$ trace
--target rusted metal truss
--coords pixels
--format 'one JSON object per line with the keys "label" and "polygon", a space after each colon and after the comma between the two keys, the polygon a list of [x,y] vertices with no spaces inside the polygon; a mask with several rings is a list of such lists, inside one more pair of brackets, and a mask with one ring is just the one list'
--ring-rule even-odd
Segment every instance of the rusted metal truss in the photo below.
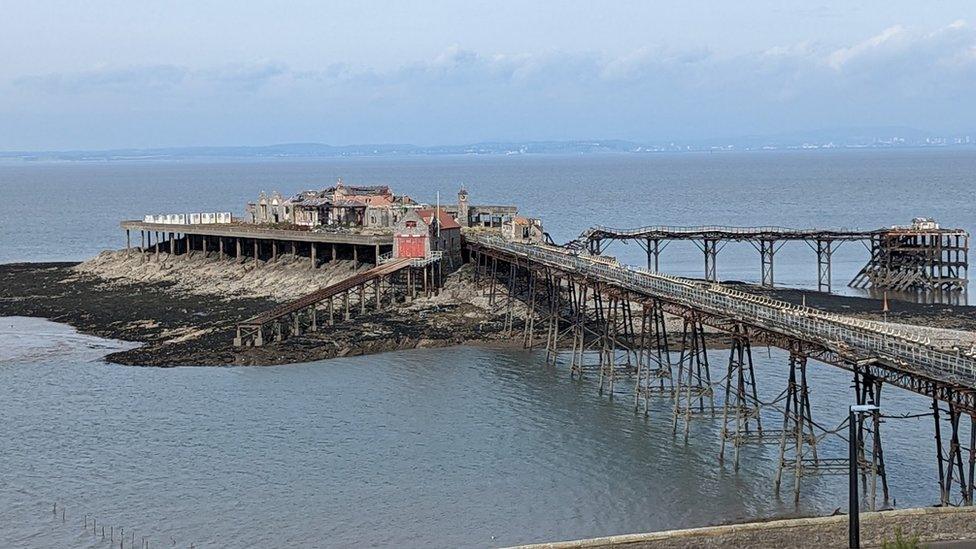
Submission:
{"label": "rusted metal truss", "polygon": [[[733,467],[739,468],[740,448],[751,444],[778,445],[778,464],[773,484],[777,494],[785,479],[792,477],[794,500],[798,501],[803,476],[847,473],[849,458],[823,456],[819,447],[826,436],[844,438],[846,423],[830,428],[817,423],[811,415],[811,390],[806,376],[810,359],[851,371],[856,402],[879,405],[884,383],[919,393],[947,406],[948,425],[952,435],[944,446],[939,429],[936,435],[940,468],[939,481],[944,503],[971,503],[973,496],[976,438],[964,449],[959,443],[959,417],[976,415],[976,393],[971,387],[935,379],[923,372],[862,356],[838,342],[810,340],[727,315],[706,312],[689,305],[648,296],[576,270],[564,269],[492,247],[469,242],[476,274],[494,303],[503,298],[508,330],[520,328],[526,348],[544,344],[547,365],[568,364],[571,377],[579,379],[596,374],[600,393],[612,397],[628,391],[633,395],[635,411],[647,414],[651,398],[670,399],[672,429],[677,437],[679,424],[687,442],[690,422],[698,417],[722,417],[719,463],[725,463],[727,448],[731,448]],[[874,509],[879,493],[885,504],[890,499],[880,430],[885,418],[877,412],[859,416],[857,427],[857,463],[870,507]],[[761,402],[751,354],[754,345],[776,346],[789,352],[789,376],[787,386],[774,400]],[[725,334],[730,350],[724,376],[715,379],[705,338]],[[778,428],[768,428],[773,412],[782,420]],[[955,490],[962,496],[957,502],[948,495]],[[937,405],[935,413],[937,425],[941,423]],[[679,325],[681,337],[672,337]]]}
{"label": "rusted metal truss", "polygon": [[965,289],[967,281],[969,234],[961,229],[919,229],[835,230],[801,229],[778,227],[644,227],[632,229],[621,229],[598,226],[589,229],[565,247],[576,250],[586,249],[593,255],[600,255],[614,241],[635,242],[647,253],[647,268],[655,272],[660,269],[660,254],[668,243],[677,240],[692,241],[704,255],[704,280],[718,281],[717,266],[718,252],[729,242],[749,242],[760,255],[760,284],[771,288],[774,284],[774,255],[788,241],[804,241],[817,255],[819,291],[831,291],[831,259],[836,247],[845,242],[861,241],[871,252],[870,259],[849,284],[854,287],[896,290],[935,290],[953,292]]}

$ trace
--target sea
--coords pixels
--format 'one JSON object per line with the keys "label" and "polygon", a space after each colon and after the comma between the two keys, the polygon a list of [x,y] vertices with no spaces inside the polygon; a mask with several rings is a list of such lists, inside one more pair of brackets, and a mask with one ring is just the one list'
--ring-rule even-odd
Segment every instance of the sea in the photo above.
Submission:
{"label": "sea", "polygon": [[[104,355],[134,343],[95,338],[48,320],[0,317],[0,547],[110,547],[124,528],[125,546],[178,547],[492,547],[832,512],[847,505],[847,482],[844,476],[804,477],[797,505],[789,474],[779,495],[773,491],[777,445],[743,447],[740,469],[719,462],[721,418],[693,419],[688,440],[673,434],[671,403],[653,400],[648,415],[635,413],[632,395],[600,396],[595,379],[572,380],[566,364],[550,367],[540,351],[470,347],[409,351],[275,367],[140,368],[107,364]],[[14,162],[0,164],[0,263],[79,261],[126,243],[118,222],[147,214],[228,211],[238,214],[263,191],[288,193],[335,184],[386,184],[421,201],[452,203],[463,184],[474,203],[517,204],[525,215],[540,217],[554,241],[569,242],[589,226],[714,225],[874,229],[930,216],[945,226],[975,230],[976,151],[970,150],[871,150],[555,156],[540,155],[303,159]],[[882,395],[884,449],[893,507],[929,506],[939,500],[930,401],[889,386]],[[812,361],[810,371],[812,415],[825,431],[818,450],[823,457],[846,457],[846,443],[837,431],[854,396],[849,373]],[[783,286],[816,288],[816,255],[803,243],[786,243],[776,256],[776,283]],[[718,255],[720,280],[756,282],[761,268],[758,254],[749,244],[729,243]],[[760,398],[772,402],[785,389],[787,357],[781,350],[754,348]],[[690,242],[672,242],[661,255],[661,271],[701,277],[703,254]],[[863,245],[849,242],[834,254],[834,291],[856,295],[846,284],[868,258]],[[638,246],[614,243],[604,252],[634,266],[647,260]],[[722,370],[729,351],[713,350],[713,369]],[[770,408],[762,419],[772,427],[783,420]]]}

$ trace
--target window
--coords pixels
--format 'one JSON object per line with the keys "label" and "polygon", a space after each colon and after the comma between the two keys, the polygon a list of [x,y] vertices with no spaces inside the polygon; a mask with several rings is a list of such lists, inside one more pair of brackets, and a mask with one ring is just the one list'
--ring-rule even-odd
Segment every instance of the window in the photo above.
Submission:
{"label": "window", "polygon": [[416,221],[411,221],[413,220],[409,221],[406,221],[405,224],[407,228],[416,228]]}

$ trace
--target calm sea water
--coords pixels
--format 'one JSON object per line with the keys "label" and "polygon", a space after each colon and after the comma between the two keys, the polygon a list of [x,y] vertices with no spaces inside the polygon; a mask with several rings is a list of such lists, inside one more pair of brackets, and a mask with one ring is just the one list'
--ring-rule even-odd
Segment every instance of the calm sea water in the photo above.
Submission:
{"label": "calm sea water", "polygon": [[[668,403],[655,403],[649,420],[633,413],[630,398],[600,398],[592,381],[572,382],[565,367],[547,368],[539,353],[475,348],[414,351],[274,368],[131,368],[106,364],[99,357],[126,344],[78,335],[65,326],[33,319],[6,318],[0,326],[0,547],[107,547],[81,529],[85,514],[153,540],[153,546],[239,547],[384,545],[401,546],[486,546],[665,529],[796,513],[824,513],[847,504],[843,477],[806,478],[801,506],[794,508],[788,483],[782,501],[772,495],[776,447],[746,448],[740,472],[717,465],[720,421],[696,421],[689,444],[672,438]],[[527,213],[541,216],[556,240],[572,239],[587,225],[695,224],[707,223],[877,227],[925,215],[972,230],[971,210],[976,154],[922,151],[795,154],[477,158],[199,163],[44,164],[0,166],[0,262],[81,259],[123,243],[117,220],[155,212],[241,209],[260,189],[290,192],[335,181],[387,183],[418,198],[451,198],[462,181],[478,202],[518,202]],[[883,426],[889,478],[898,506],[930,504],[938,498],[930,418],[891,419]],[[814,414],[823,426],[836,427],[852,397],[849,377],[834,367],[811,365]],[[783,283],[812,286],[817,271],[813,254],[799,245],[782,249],[776,273]],[[784,353],[756,349],[762,398],[773,399],[785,386]],[[757,279],[756,253],[730,245],[720,255],[719,272],[723,279]],[[697,274],[702,270],[697,249],[676,242],[662,258],[671,272]],[[926,412],[928,402],[888,387],[884,404],[899,413]],[[837,283],[857,270],[866,253],[850,244],[838,253]],[[844,456],[843,441],[827,438],[820,455]],[[641,261],[640,251],[619,245],[609,251],[631,262]],[[54,500],[67,505],[66,524],[50,515]]]}

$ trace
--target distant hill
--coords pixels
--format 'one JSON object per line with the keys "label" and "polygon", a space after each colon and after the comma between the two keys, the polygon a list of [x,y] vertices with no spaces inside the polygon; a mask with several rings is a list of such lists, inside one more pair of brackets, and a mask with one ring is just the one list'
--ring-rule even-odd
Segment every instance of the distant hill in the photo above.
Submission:
{"label": "distant hill", "polygon": [[757,150],[832,149],[927,147],[953,147],[976,146],[976,131],[971,135],[938,135],[908,127],[872,127],[868,128],[842,128],[759,136],[745,136],[723,139],[683,140],[642,143],[623,140],[598,140],[485,142],[457,145],[421,146],[406,144],[370,144],[337,146],[318,143],[294,143],[259,146],[212,146],[135,149],[0,152],[0,160],[49,161],[87,161],[216,158],[313,158],[403,156],[466,155],[571,154],[631,153]]}

